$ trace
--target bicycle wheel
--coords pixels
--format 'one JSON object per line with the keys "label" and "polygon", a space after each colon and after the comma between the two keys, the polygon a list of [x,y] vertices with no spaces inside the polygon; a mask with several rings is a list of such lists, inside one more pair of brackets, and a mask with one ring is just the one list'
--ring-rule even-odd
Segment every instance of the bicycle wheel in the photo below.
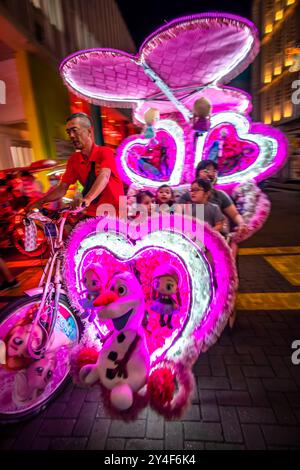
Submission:
{"label": "bicycle wheel", "polygon": [[25,251],[25,230],[24,226],[20,224],[15,227],[12,234],[12,238],[14,245],[19,252],[31,258],[38,257],[42,255],[47,251],[48,247],[47,238],[45,235],[43,228],[37,225],[37,248],[32,251]]}
{"label": "bicycle wheel", "polygon": [[45,408],[46,403],[53,399],[60,392],[68,378],[70,368],[69,355],[72,348],[78,343],[80,335],[79,325],[64,294],[60,296],[56,322],[45,352],[39,359],[32,359],[28,353],[27,344],[29,334],[32,333],[32,347],[38,349],[42,339],[43,329],[39,324],[32,332],[32,321],[35,312],[40,304],[42,295],[37,295],[33,297],[23,298],[4,309],[0,314],[0,325],[1,351],[0,358],[5,364],[0,365],[0,422],[12,422],[19,421],[36,413]]}

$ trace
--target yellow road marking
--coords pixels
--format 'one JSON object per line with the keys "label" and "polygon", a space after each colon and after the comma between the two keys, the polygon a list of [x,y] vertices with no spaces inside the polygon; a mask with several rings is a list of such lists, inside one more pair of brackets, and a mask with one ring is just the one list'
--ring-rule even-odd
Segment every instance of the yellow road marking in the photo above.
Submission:
{"label": "yellow road marking", "polygon": [[292,293],[239,293],[237,297],[237,301],[236,306],[237,310],[300,310],[300,292],[296,292]]}
{"label": "yellow road marking", "polygon": [[240,248],[238,253],[240,254],[238,255],[256,255],[287,254],[300,254],[300,246],[288,246],[286,247],[268,247],[246,248]]}
{"label": "yellow road marking", "polygon": [[300,286],[300,255],[294,255],[292,256],[266,256],[264,257],[269,264],[287,279],[290,283],[295,286]]}

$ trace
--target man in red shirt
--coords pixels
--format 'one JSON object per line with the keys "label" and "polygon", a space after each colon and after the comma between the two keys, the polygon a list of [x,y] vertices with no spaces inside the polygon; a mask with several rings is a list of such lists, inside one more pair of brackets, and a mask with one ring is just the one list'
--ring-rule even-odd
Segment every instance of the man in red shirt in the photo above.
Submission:
{"label": "man in red shirt", "polygon": [[73,184],[78,180],[84,187],[82,194],[83,198],[81,202],[85,204],[86,209],[85,214],[92,217],[96,216],[97,208],[102,204],[109,204],[113,205],[118,213],[119,205],[119,197],[124,195],[124,188],[116,167],[116,163],[111,149],[103,146],[99,146],[94,143],[91,120],[88,116],[82,113],[75,113],[68,118],[66,124],[66,131],[70,138],[76,150],[70,157],[67,163],[67,167],[60,183],[44,196],[28,208],[30,209],[34,207],[40,207],[45,203],[61,199],[67,192],[69,185]]}

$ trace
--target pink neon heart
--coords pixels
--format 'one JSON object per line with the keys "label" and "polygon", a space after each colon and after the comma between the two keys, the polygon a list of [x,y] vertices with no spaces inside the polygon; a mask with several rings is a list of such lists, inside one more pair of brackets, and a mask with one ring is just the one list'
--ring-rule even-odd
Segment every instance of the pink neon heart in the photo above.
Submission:
{"label": "pink neon heart", "polygon": [[[183,234],[182,221],[180,216],[174,214],[173,224],[176,228],[173,234],[168,229],[146,233],[149,225],[141,224],[139,232],[135,232],[134,239],[126,236],[133,226],[119,220],[117,232],[110,228],[108,233],[103,232],[106,222],[95,219],[79,224],[78,228],[72,233],[66,254],[66,282],[70,299],[76,309],[82,312],[82,281],[84,273],[91,263],[101,265],[108,279],[118,270],[133,270],[139,274],[150,316],[149,322],[148,345],[150,350],[152,363],[165,355],[171,360],[173,353],[179,361],[193,362],[201,349],[205,350],[216,341],[226,323],[234,301],[236,285],[236,273],[229,249],[223,239],[209,227],[199,222],[195,223],[200,240],[211,254],[214,266],[219,266],[214,270],[215,282],[213,282],[202,249]],[[160,328],[157,316],[149,306],[152,273],[158,265],[171,262],[180,271],[180,292],[182,303],[180,315],[174,316],[174,329]],[[162,225],[166,226],[167,216],[163,215],[159,220]],[[112,327],[108,324],[108,329]]]}

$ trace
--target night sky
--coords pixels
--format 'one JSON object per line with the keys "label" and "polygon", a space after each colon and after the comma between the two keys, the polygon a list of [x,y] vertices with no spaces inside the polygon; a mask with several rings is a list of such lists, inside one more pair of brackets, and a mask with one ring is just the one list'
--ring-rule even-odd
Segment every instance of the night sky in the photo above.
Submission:
{"label": "night sky", "polygon": [[154,0],[150,1],[134,0],[117,0],[120,9],[138,49],[145,38],[157,28],[177,17],[198,13],[215,11],[233,13],[251,19],[251,0],[228,1],[202,0]]}

